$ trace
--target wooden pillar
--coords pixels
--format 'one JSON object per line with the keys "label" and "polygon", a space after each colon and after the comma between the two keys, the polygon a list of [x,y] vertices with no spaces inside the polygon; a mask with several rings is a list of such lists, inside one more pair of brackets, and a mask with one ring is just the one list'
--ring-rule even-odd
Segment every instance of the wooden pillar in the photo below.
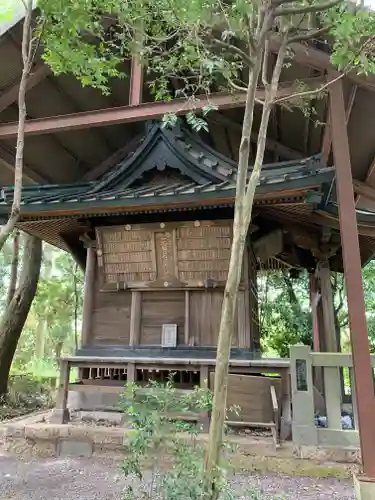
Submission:
{"label": "wooden pillar", "polygon": [[373,377],[369,345],[361,271],[361,260],[353,189],[351,165],[346,119],[343,86],[343,82],[341,78],[330,85],[330,114],[333,152],[336,171],[336,182],[339,211],[341,242],[346,284],[349,319],[355,383],[361,451],[364,474],[375,479],[375,429],[374,425],[375,413],[375,403]]}
{"label": "wooden pillar", "polygon": [[130,328],[130,333],[129,346],[135,346],[140,344],[141,317],[142,299],[142,292],[138,291],[132,291],[131,307]]}
{"label": "wooden pillar", "polygon": [[309,274],[309,286],[310,302],[310,306],[312,318],[312,327],[313,333],[312,337],[313,343],[313,349],[316,353],[321,351],[320,338],[319,325],[318,308],[320,299],[320,295],[319,288],[317,284],[317,280],[314,274]]}
{"label": "wooden pillar", "polygon": [[190,345],[190,293],[187,289],[185,292],[185,307],[184,328],[184,341],[185,345]]}
{"label": "wooden pillar", "polygon": [[51,415],[49,422],[56,424],[62,424],[66,423],[70,420],[70,416],[69,411],[67,407],[68,391],[70,374],[70,365],[69,361],[64,360],[60,360],[60,373],[59,386],[56,401],[56,405]]}
{"label": "wooden pillar", "polygon": [[127,368],[127,382],[131,383],[136,381],[136,374],[135,363],[128,363]]}
{"label": "wooden pillar", "polygon": [[131,69],[130,90],[129,100],[129,104],[133,106],[139,105],[142,101],[143,72],[142,67],[138,61],[138,58],[132,57]]}
{"label": "wooden pillar", "polygon": [[85,276],[84,287],[83,310],[81,344],[83,346],[90,344],[91,339],[94,298],[94,293],[96,269],[96,250],[91,246],[87,248]]}
{"label": "wooden pillar", "polygon": [[337,352],[336,330],[335,328],[334,311],[333,296],[330,273],[330,266],[328,260],[318,262],[317,273],[320,284],[320,292],[321,296],[320,300],[321,304],[323,320],[323,330],[322,334],[325,352]]}
{"label": "wooden pillar", "polygon": [[[320,288],[315,274],[310,274],[309,279],[310,299],[310,303],[312,318],[313,340],[313,350],[316,352],[324,352],[326,351],[323,334],[324,328],[322,313]],[[324,378],[323,369],[319,367],[313,367],[313,376],[314,386],[322,398],[324,393]]]}
{"label": "wooden pillar", "polygon": [[[143,79],[143,69],[140,61],[139,52],[133,55],[131,63],[131,73],[129,95],[129,105],[134,106],[139,105],[142,101]],[[137,44],[141,45],[142,37],[142,33],[141,26],[138,26],[135,38],[136,38]]]}

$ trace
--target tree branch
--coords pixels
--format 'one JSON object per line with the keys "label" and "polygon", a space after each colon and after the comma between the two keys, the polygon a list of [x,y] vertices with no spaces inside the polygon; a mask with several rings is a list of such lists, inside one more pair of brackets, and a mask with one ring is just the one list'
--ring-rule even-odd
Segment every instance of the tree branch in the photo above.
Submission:
{"label": "tree branch", "polygon": [[212,38],[212,44],[216,46],[224,49],[237,55],[250,67],[254,66],[254,62],[249,55],[246,54],[243,50],[236,46],[230,43],[214,38],[213,40]]}
{"label": "tree branch", "polygon": [[248,182],[245,197],[244,204],[245,222],[247,228],[250,223],[253,203],[255,192],[259,179],[263,163],[267,134],[270,113],[278,88],[280,77],[286,54],[288,38],[288,31],[284,35],[277,57],[270,84],[266,90],[265,100],[263,107],[261,122],[258,135],[257,152],[252,173]]}
{"label": "tree branch", "polygon": [[268,77],[267,79],[268,74],[268,70],[269,50],[269,41],[270,40],[266,39],[265,44],[263,57],[262,76],[262,81],[265,88],[268,86]]}
{"label": "tree branch", "polygon": [[289,96],[282,97],[274,101],[275,104],[279,104],[279,103],[292,100],[297,98],[301,98],[313,95],[315,95],[321,92],[327,88],[332,84],[343,78],[347,73],[346,71],[345,73],[338,74],[338,76],[324,84],[320,87],[318,88],[300,92],[298,93],[292,94]]}
{"label": "tree branch", "polygon": [[334,7],[343,2],[343,0],[332,0],[332,1],[324,3],[297,8],[287,8],[279,7],[275,9],[275,16],[299,15],[309,13],[316,13],[326,11]]}
{"label": "tree branch", "polygon": [[308,32],[304,34],[301,34],[293,36],[289,38],[288,43],[296,43],[304,41],[307,41],[315,38],[319,38],[321,35],[329,33],[330,29],[331,29],[332,25],[325,27],[317,30]]}

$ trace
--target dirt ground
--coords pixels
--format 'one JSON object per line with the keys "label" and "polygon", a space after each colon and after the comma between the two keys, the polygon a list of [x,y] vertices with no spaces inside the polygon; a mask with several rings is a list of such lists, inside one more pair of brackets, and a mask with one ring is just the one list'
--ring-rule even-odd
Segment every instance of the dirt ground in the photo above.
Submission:
{"label": "dirt ground", "polygon": [[[97,461],[64,458],[56,459],[36,459],[25,461],[12,457],[0,455],[0,500],[122,500],[125,483],[124,477],[118,468],[120,464],[110,461]],[[244,493],[242,499],[248,499],[252,497],[247,492],[249,488],[264,492],[256,499],[263,500],[269,499],[292,500],[351,500],[355,499],[352,485],[348,482],[341,482],[331,479],[323,480],[295,477],[275,476],[271,475],[263,476],[253,474],[248,476],[237,476],[234,480],[234,486]]]}

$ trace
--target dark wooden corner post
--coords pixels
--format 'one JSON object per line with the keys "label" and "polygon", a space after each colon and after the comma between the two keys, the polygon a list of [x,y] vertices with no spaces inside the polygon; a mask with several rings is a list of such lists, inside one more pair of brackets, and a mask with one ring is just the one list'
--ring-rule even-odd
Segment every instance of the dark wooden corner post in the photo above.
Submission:
{"label": "dark wooden corner post", "polygon": [[339,210],[342,251],[346,284],[353,362],[353,367],[357,404],[359,431],[363,469],[364,474],[371,478],[375,478],[375,429],[374,425],[375,415],[375,404],[373,376],[368,338],[361,270],[361,260],[352,179],[350,155],[346,122],[345,106],[342,79],[330,85],[330,117],[334,162],[336,170],[336,182]]}
{"label": "dark wooden corner post", "polygon": [[337,352],[337,343],[335,326],[334,313],[333,294],[331,280],[331,274],[329,260],[325,259],[318,262],[316,270],[316,276],[318,280],[320,295],[320,300],[317,305],[318,309],[317,311],[318,315],[321,350],[325,352]]}
{"label": "dark wooden corner post", "polygon": [[93,245],[87,247],[86,267],[85,272],[84,288],[83,309],[82,328],[81,343],[82,347],[90,343],[92,327],[92,322],[94,302],[94,293],[96,269],[96,250]]}

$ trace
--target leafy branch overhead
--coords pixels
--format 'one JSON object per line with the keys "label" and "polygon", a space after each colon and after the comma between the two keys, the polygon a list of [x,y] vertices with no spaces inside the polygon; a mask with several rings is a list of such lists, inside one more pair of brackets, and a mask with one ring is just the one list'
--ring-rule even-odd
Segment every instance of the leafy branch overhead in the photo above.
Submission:
{"label": "leafy branch overhead", "polygon": [[[218,0],[193,0],[189,2],[182,0],[130,0],[123,2],[108,0],[68,0],[61,6],[61,0],[39,0],[45,48],[44,57],[55,73],[74,73],[83,84],[100,88],[104,92],[108,92],[111,78],[128,76],[124,61],[136,52],[147,71],[147,81],[156,100],[168,100],[175,96],[187,97],[190,107],[194,110],[194,96],[208,95],[213,91],[246,90],[251,82],[249,75],[261,59],[262,69],[259,85],[270,88],[275,57],[283,50],[282,66],[286,67],[293,56],[293,43],[309,41],[323,43],[330,47],[332,62],[341,70],[347,72],[353,69],[367,73],[374,69],[374,52],[375,20],[372,11],[357,8],[353,3],[342,0],[323,1],[319,0],[300,1],[278,0],[257,1],[234,0],[230,2]],[[296,92],[300,97],[307,98],[312,96]],[[320,88],[313,88],[312,93],[317,94]]]}

